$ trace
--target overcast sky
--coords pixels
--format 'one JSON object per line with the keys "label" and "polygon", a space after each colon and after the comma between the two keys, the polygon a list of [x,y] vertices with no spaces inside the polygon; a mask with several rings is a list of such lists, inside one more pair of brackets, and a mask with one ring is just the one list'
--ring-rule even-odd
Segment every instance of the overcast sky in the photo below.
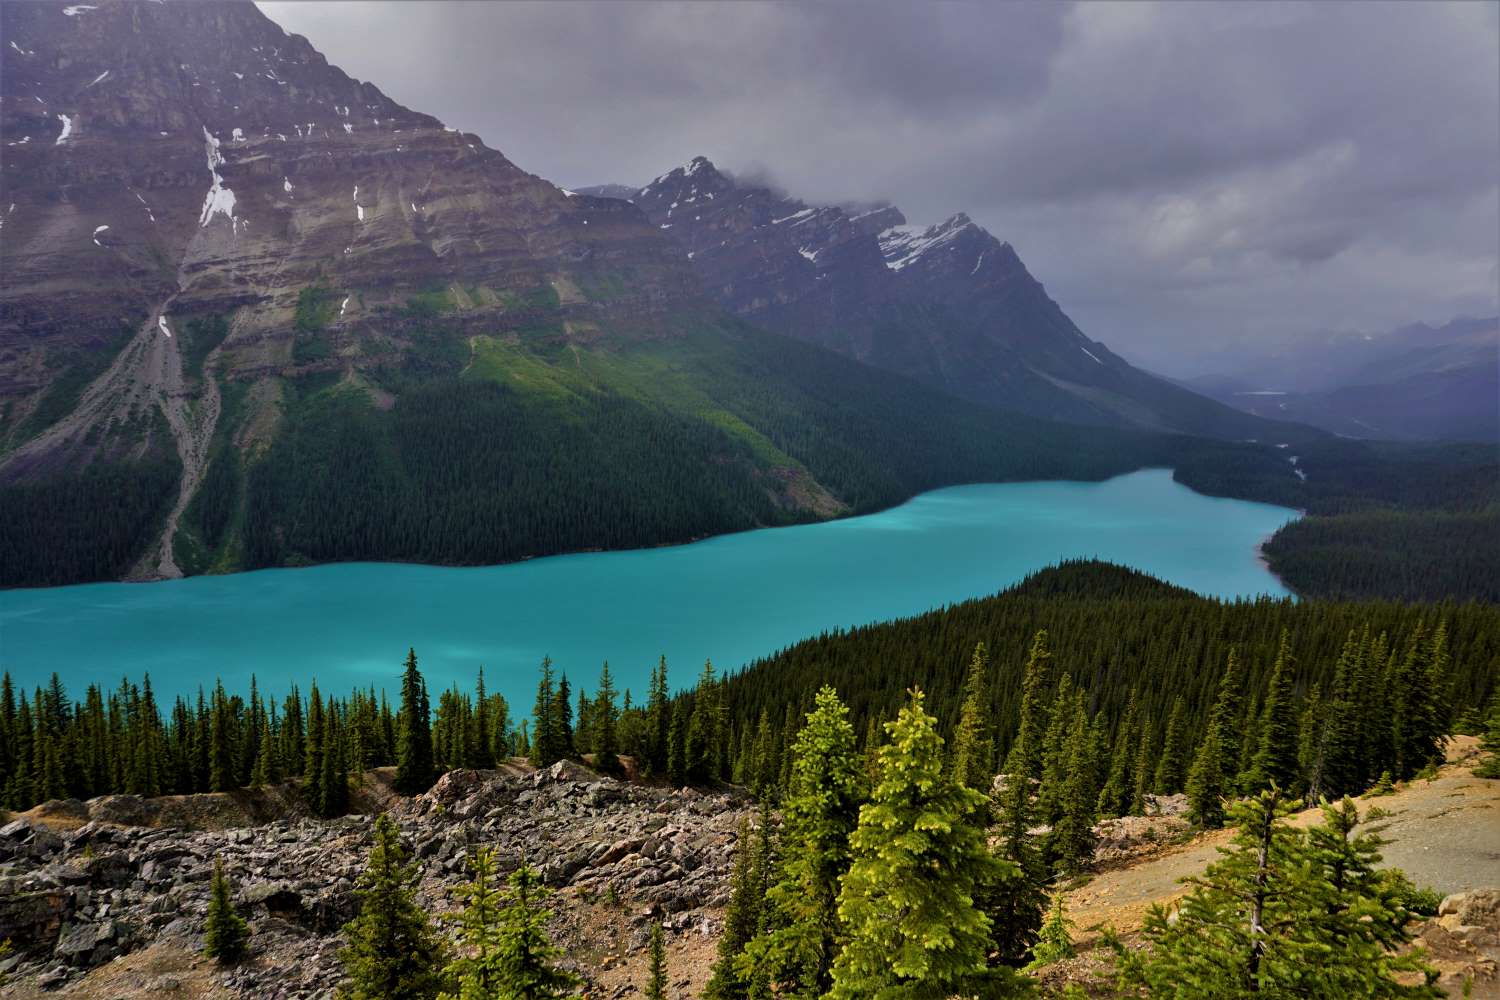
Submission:
{"label": "overcast sky", "polygon": [[476,134],[524,168],[568,187],[612,181],[638,185],[700,153],[734,172],[764,174],[807,201],[891,199],[915,222],[933,222],[961,210],[1010,243],[1085,331],[1134,359],[1176,374],[1190,374],[1204,346],[1321,330],[1373,330],[1500,309],[1500,3],[1334,4],[878,4],[608,3],[262,2],[259,6],[288,30],[304,34],[336,64],[409,106]]}

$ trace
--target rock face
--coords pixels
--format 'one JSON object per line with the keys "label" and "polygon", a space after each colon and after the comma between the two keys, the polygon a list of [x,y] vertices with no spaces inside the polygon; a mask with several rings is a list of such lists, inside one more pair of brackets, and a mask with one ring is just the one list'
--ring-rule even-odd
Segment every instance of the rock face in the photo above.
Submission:
{"label": "rock face", "polygon": [[[355,886],[371,844],[371,817],[353,816],[330,822],[298,820],[211,832],[112,826],[92,821],[62,836],[22,819],[0,829],[0,939],[10,938],[21,951],[15,980],[57,985],[119,955],[169,940],[198,948],[214,861],[221,858],[235,887],[238,907],[252,924],[251,961],[227,974],[226,984],[242,994],[265,998],[325,996],[339,982],[339,928],[356,914]],[[581,973],[601,968],[605,952],[643,947],[651,920],[661,917],[673,932],[713,933],[727,893],[738,824],[752,811],[748,801],[736,795],[642,787],[599,777],[574,764],[522,776],[466,771],[447,773],[428,794],[400,802],[392,812],[421,866],[420,900],[435,917],[459,907],[452,890],[467,879],[466,857],[476,846],[494,847],[504,873],[527,858],[557,892],[552,931]]]}
{"label": "rock face", "polygon": [[1131,366],[1078,328],[1026,268],[1014,249],[960,213],[934,226],[911,226],[894,206],[812,206],[762,186],[740,183],[700,156],[630,193],[613,184],[583,190],[603,196],[626,196],[686,250],[707,290],[731,311],[777,331],[802,338],[980,402],[1050,418],[1184,430],[1235,437],[1254,436],[1240,414]]}
{"label": "rock face", "polygon": [[229,318],[230,334],[215,359],[225,377],[250,381],[309,363],[293,356],[299,297],[319,289],[322,366],[349,369],[405,358],[412,349],[402,335],[413,313],[445,311],[454,337],[479,324],[492,334],[547,325],[557,337],[656,334],[659,317],[697,302],[697,284],[679,249],[625,202],[572,195],[518,168],[500,153],[342,73],[301,37],[286,34],[248,1],[181,5],[132,0],[101,0],[88,5],[45,2],[4,5],[0,122],[6,144],[0,180],[0,266],[7,277],[0,291],[0,434],[12,437],[67,366],[115,351],[136,377],[117,379],[94,413],[6,461],[9,475],[25,474],[53,453],[112,447],[86,431],[150,410],[153,393],[194,393],[193,369],[211,344],[180,350],[186,327],[205,316]]}

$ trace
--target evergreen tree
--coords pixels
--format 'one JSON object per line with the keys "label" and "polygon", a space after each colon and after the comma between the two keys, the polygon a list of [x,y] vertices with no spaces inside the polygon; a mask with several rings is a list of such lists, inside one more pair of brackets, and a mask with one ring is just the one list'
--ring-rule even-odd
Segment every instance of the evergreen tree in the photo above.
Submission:
{"label": "evergreen tree", "polygon": [[315,813],[321,813],[323,800],[325,718],[320,693],[315,680],[311,687],[308,705],[307,730],[304,742],[305,751],[302,766],[304,800]]}
{"label": "evergreen tree", "polygon": [[748,821],[742,821],[739,827],[734,868],[731,875],[729,900],[717,948],[717,958],[704,991],[704,1000],[743,1000],[749,995],[751,982],[755,974],[753,958],[745,960],[747,948],[765,923],[765,897],[770,877],[770,843],[769,812],[763,809],[760,826],[753,833]]}
{"label": "evergreen tree", "polygon": [[1166,729],[1161,753],[1154,776],[1154,791],[1161,795],[1172,795],[1181,791],[1187,775],[1189,749],[1186,728],[1186,701],[1180,693],[1174,701]]}
{"label": "evergreen tree", "polygon": [[687,727],[683,702],[678,700],[674,706],[668,734],[667,776],[672,785],[681,787],[688,779],[686,745]]}
{"label": "evergreen tree", "polygon": [[1236,837],[1223,858],[1208,868],[1173,913],[1160,906],[1152,907],[1142,928],[1149,947],[1144,951],[1127,949],[1111,934],[1123,985],[1155,1000],[1196,1000],[1203,997],[1437,997],[1443,994],[1429,983],[1435,975],[1422,965],[1420,952],[1396,956],[1393,950],[1408,941],[1411,913],[1398,903],[1389,882],[1376,873],[1378,839],[1349,837],[1356,815],[1351,804],[1325,811],[1325,827],[1305,835],[1283,822],[1287,807],[1278,790],[1268,790],[1235,806]]}
{"label": "evergreen tree", "polygon": [[1073,921],[1066,916],[1063,894],[1059,893],[1054,896],[1048,916],[1041,929],[1037,943],[1032,951],[1032,960],[1025,969],[1029,972],[1033,972],[1058,961],[1074,957],[1075,949],[1072,937]]}
{"label": "evergreen tree", "polygon": [[330,696],[324,713],[323,744],[317,812],[326,819],[347,813],[349,797],[347,768],[345,764],[345,744],[338,708]]}
{"label": "evergreen tree", "polygon": [[1047,856],[1058,871],[1068,874],[1076,874],[1085,870],[1092,860],[1095,841],[1093,830],[1097,820],[1096,768],[1094,759],[1091,728],[1082,692],[1076,694],[1066,741],[1064,755],[1067,762],[1059,799],[1062,807],[1048,834],[1046,845]]}
{"label": "evergreen tree", "polygon": [[1124,717],[1120,725],[1111,756],[1109,773],[1099,798],[1098,809],[1102,816],[1123,816],[1131,813],[1135,788],[1135,770],[1141,725],[1138,693],[1133,688]]}
{"label": "evergreen tree", "polygon": [[457,994],[442,994],[439,1000],[485,1000],[498,995],[505,976],[499,958],[501,947],[501,924],[500,897],[495,881],[494,849],[481,847],[468,858],[472,881],[455,892],[466,903],[457,916],[459,953],[445,966],[444,977],[458,988]]}
{"label": "evergreen tree", "polygon": [[555,708],[556,694],[551,658],[544,657],[541,666],[541,672],[533,714],[533,726],[530,736],[531,752],[530,756],[531,762],[538,769],[549,766],[564,757]]}
{"label": "evergreen tree", "polygon": [[210,901],[204,927],[204,955],[223,964],[235,963],[244,957],[249,930],[246,921],[240,917],[233,906],[229,881],[224,872],[221,860],[216,859],[210,889]]}
{"label": "evergreen tree", "polygon": [[236,787],[234,768],[233,739],[233,724],[229,702],[221,683],[217,682],[212,701],[211,731],[209,754],[210,790],[217,792],[228,791]]}
{"label": "evergreen tree", "polygon": [[252,772],[250,786],[258,790],[268,784],[273,784],[279,782],[279,776],[269,717],[263,714],[261,735],[259,740],[255,765]]}
{"label": "evergreen tree", "polygon": [[943,766],[942,741],[933,718],[925,713],[921,692],[915,692],[888,729],[892,740],[881,750],[881,777],[850,841],[854,859],[841,888],[839,913],[848,937],[833,966],[831,1000],[969,995],[983,988],[985,996],[996,997],[1017,993],[1015,975],[988,967],[988,954],[993,934],[989,919],[973,905],[974,893],[1003,874],[1003,866],[987,851],[981,831],[963,821],[980,809],[982,795],[953,781]]}
{"label": "evergreen tree", "polygon": [[994,772],[993,749],[988,718],[989,702],[987,683],[989,660],[986,646],[981,642],[975,648],[964,687],[964,697],[952,747],[952,769],[955,779],[967,787],[987,793]]}
{"label": "evergreen tree", "polygon": [[1007,761],[1006,770],[1009,775],[1020,774],[1030,781],[1038,781],[1042,778],[1043,756],[1052,673],[1052,658],[1047,630],[1037,631],[1033,638],[1022,680],[1019,727]]}
{"label": "evergreen tree", "polygon": [[694,706],[687,728],[686,763],[688,780],[695,784],[706,784],[720,779],[722,775],[720,763],[724,748],[724,713],[714,669],[710,661],[706,661],[694,695]]}
{"label": "evergreen tree", "polygon": [[649,945],[648,983],[644,992],[646,1000],[667,1000],[668,975],[662,921],[653,921]]}
{"label": "evergreen tree", "polygon": [[426,915],[414,898],[419,872],[401,841],[397,825],[385,814],[379,815],[374,828],[374,841],[366,870],[360,877],[356,893],[360,901],[359,914],[343,928],[348,945],[339,952],[348,980],[340,994],[347,1000],[429,1000],[440,988],[443,948]]}
{"label": "evergreen tree", "polygon": [[618,710],[615,702],[616,694],[607,660],[602,667],[598,690],[595,697],[593,716],[593,739],[594,761],[596,769],[603,773],[614,774],[622,773],[623,769],[618,756],[619,749],[618,730]]}
{"label": "evergreen tree", "polygon": [[647,714],[647,773],[655,777],[666,774],[668,765],[670,728],[672,720],[672,707],[669,701],[666,658],[662,656],[657,667],[653,671],[648,693]]}
{"label": "evergreen tree", "polygon": [[578,978],[554,965],[554,960],[563,953],[552,944],[545,928],[551,913],[544,906],[550,895],[534,868],[524,864],[510,876],[501,914],[494,961],[498,987],[493,996],[507,1000],[548,1000],[569,996],[578,984]]}
{"label": "evergreen tree", "polygon": [[792,745],[792,778],[783,803],[782,863],[776,884],[765,896],[776,913],[775,928],[750,946],[751,959],[761,974],[784,992],[820,996],[828,990],[841,927],[839,912],[839,889],[851,863],[850,837],[857,826],[865,790],[865,779],[848,710],[831,687],[822,687],[815,697],[814,707]]}
{"label": "evergreen tree", "polygon": [[1189,818],[1202,827],[1214,828],[1222,825],[1225,817],[1224,798],[1229,794],[1238,771],[1238,759],[1230,734],[1238,713],[1240,680],[1237,651],[1231,647],[1224,673],[1221,678],[1215,703],[1210,713],[1208,727],[1200,744],[1189,773],[1186,791],[1189,799]]}
{"label": "evergreen tree", "polygon": [[1262,710],[1259,743],[1242,786],[1243,793],[1252,795],[1273,786],[1285,792],[1291,792],[1298,783],[1298,720],[1293,698],[1293,666],[1289,634],[1283,629],[1280,645]]}
{"label": "evergreen tree", "polygon": [[404,795],[416,795],[426,791],[435,779],[433,746],[430,719],[430,707],[426,685],[418,669],[414,649],[409,649],[403,672],[401,701],[397,721],[395,790]]}
{"label": "evergreen tree", "polygon": [[559,680],[553,706],[554,735],[557,741],[558,759],[577,757],[577,752],[573,722],[573,711],[571,699],[571,687],[565,671]]}

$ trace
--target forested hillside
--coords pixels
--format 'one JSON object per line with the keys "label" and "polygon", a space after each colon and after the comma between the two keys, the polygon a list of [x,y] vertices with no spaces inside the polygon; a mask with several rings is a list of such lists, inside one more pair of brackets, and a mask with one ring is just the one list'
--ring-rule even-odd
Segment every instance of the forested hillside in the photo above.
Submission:
{"label": "forested hillside", "polygon": [[1223,446],[1197,440],[1182,449],[1173,478],[1201,492],[1287,505],[1305,510],[1309,516],[1282,528],[1263,548],[1273,570],[1300,595],[1327,599],[1460,600],[1500,601],[1500,457],[1492,446],[1473,444],[1410,444],[1327,439],[1260,449]]}

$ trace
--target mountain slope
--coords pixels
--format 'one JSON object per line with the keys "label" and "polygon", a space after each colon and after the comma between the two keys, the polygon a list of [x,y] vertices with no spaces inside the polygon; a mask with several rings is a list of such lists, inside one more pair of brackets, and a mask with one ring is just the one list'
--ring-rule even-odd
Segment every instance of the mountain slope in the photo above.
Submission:
{"label": "mountain slope", "polygon": [[287,35],[250,3],[173,5],[109,0],[90,5],[4,5],[3,120],[4,285],[0,297],[0,503],[19,514],[0,525],[0,584],[50,584],[124,576],[141,579],[344,558],[485,562],[579,549],[682,541],[712,533],[875,509],[932,486],[979,479],[1098,478],[1171,457],[1165,439],[1072,428],[978,407],[827,351],[744,326],[706,297],[690,260],[636,205],[564,191],[334,68],[301,37]]}
{"label": "mountain slope", "polygon": [[[662,231],[684,248],[707,289],[726,309],[771,329],[820,344],[869,363],[905,374],[973,401],[1053,419],[1186,432],[1239,439],[1269,436],[1272,427],[1136,368],[1081,332],[1026,268],[1015,251],[961,213],[931,227],[915,227],[894,207],[811,206],[765,187],[740,183],[700,156],[628,195]],[[620,195],[619,185],[583,189],[598,195]]]}

